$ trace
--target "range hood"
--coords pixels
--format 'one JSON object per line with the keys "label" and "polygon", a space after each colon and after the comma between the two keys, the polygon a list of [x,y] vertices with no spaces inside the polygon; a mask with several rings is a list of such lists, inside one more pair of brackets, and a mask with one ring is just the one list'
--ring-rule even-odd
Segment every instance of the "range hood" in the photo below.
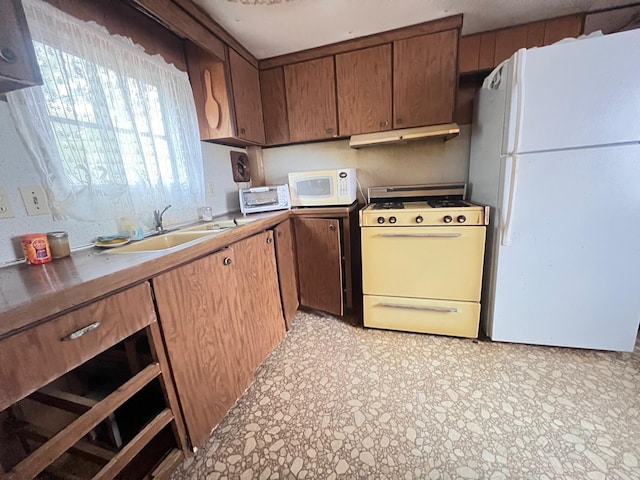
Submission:
{"label": "range hood", "polygon": [[430,138],[441,138],[448,140],[458,135],[460,131],[459,126],[455,123],[449,123],[447,124],[403,129],[351,136],[349,146],[356,149],[361,148],[379,145],[397,143],[403,143],[409,141]]}

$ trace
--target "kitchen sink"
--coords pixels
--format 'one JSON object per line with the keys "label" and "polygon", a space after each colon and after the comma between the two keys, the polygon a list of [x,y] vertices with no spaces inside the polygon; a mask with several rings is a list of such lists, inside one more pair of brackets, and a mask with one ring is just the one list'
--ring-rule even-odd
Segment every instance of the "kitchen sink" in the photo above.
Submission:
{"label": "kitchen sink", "polygon": [[219,221],[208,222],[191,227],[181,229],[180,232],[219,232],[225,231],[236,226],[235,222],[232,220],[223,220]]}
{"label": "kitchen sink", "polygon": [[148,252],[165,250],[180,246],[200,239],[205,237],[212,236],[214,232],[198,231],[180,231],[159,235],[113,249],[112,253]]}

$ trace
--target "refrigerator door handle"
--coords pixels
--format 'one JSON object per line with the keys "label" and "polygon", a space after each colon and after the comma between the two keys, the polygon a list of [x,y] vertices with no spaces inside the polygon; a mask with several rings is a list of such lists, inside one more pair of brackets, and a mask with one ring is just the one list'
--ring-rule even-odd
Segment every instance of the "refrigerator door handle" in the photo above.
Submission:
{"label": "refrigerator door handle", "polygon": [[513,210],[516,196],[517,184],[517,179],[518,155],[512,155],[511,157],[507,157],[505,161],[505,176],[503,184],[504,185],[502,206],[501,210],[502,220],[501,245],[506,246],[510,245],[511,237],[511,230],[513,215]]}
{"label": "refrigerator door handle", "polygon": [[521,133],[520,135],[523,118],[523,110],[522,106],[524,93],[524,83],[523,78],[526,53],[526,49],[519,49],[514,58],[515,63],[514,68],[514,83],[517,91],[516,96],[516,111],[514,144],[512,153],[515,154],[520,151]]}

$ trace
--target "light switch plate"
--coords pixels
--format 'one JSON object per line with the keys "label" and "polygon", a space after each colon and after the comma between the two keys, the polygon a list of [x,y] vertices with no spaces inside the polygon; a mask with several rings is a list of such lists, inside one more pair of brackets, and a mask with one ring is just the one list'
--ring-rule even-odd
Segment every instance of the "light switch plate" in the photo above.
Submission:
{"label": "light switch plate", "polygon": [[0,187],[0,219],[9,218],[13,218],[14,214],[10,203],[9,198],[4,190]]}
{"label": "light switch plate", "polygon": [[41,215],[50,213],[48,202],[44,189],[41,185],[33,185],[29,186],[23,186],[19,187],[20,192],[28,215]]}

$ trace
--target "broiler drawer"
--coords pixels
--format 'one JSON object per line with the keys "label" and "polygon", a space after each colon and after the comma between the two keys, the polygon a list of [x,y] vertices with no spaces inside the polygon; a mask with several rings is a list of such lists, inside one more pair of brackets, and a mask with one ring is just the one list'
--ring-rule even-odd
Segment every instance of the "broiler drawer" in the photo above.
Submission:
{"label": "broiler drawer", "polygon": [[479,323],[480,304],[475,302],[466,302],[394,297],[364,295],[364,326],[374,328],[464,337],[477,338]]}
{"label": "broiler drawer", "polygon": [[148,282],[144,283],[90,304],[52,320],[24,331],[0,341],[0,411],[117,343],[156,320]]}

